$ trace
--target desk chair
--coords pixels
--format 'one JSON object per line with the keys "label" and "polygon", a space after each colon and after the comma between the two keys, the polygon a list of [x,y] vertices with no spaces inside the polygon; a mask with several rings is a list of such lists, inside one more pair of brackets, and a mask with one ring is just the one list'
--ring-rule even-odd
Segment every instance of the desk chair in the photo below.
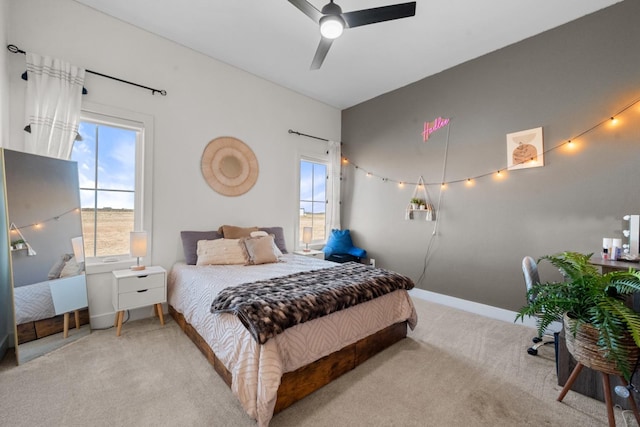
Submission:
{"label": "desk chair", "polygon": [[[529,256],[525,256],[522,261],[522,267],[527,293],[529,295],[529,291],[535,284],[539,284],[540,282],[536,260]],[[544,336],[537,336],[532,339],[534,344],[527,349],[527,353],[534,356],[538,354],[538,348],[545,345],[555,344],[555,336],[545,334]],[[535,296],[527,296],[530,298],[535,298]]]}

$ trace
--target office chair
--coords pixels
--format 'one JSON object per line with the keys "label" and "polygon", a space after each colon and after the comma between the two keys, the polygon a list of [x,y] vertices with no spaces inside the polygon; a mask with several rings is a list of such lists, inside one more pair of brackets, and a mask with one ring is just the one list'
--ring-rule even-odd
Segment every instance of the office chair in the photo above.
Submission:
{"label": "office chair", "polygon": [[[528,294],[533,285],[540,283],[537,264],[533,258],[529,256],[525,256],[522,261],[522,267],[527,293],[529,299],[536,297]],[[555,344],[555,336],[550,336],[545,334],[544,336],[537,336],[532,339],[534,344],[527,349],[527,353],[534,356],[538,354],[538,348],[544,345]]]}

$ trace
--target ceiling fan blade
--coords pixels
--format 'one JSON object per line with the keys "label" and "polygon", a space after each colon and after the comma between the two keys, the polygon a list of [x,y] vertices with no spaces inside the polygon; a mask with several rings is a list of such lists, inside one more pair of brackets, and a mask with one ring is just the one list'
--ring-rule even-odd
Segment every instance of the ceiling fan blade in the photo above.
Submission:
{"label": "ceiling fan blade", "polygon": [[330,39],[322,37],[315,54],[310,68],[313,70],[319,69],[323,62],[334,39]]}
{"label": "ceiling fan blade", "polygon": [[317,23],[318,23],[323,14],[311,4],[305,0],[287,0],[292,4],[310,18]]}
{"label": "ceiling fan blade", "polygon": [[416,2],[409,2],[400,4],[379,7],[343,13],[342,16],[349,28],[381,22],[415,16]]}

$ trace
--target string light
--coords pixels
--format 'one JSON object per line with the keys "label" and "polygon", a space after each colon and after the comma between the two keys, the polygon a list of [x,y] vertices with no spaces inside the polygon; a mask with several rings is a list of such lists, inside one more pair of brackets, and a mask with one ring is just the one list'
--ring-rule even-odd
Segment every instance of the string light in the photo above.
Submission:
{"label": "string light", "polygon": [[[614,125],[619,123],[618,116],[627,110],[640,104],[640,98],[637,98],[614,114],[569,139],[550,148],[545,150],[540,154],[545,154],[558,149],[563,146],[571,149],[575,148],[575,140],[591,132],[607,123]],[[505,174],[501,173],[506,169],[499,169],[495,172],[485,173],[477,176],[464,179],[453,180],[439,183],[442,190],[449,184],[464,182],[468,185],[472,185],[473,181],[486,176],[493,175],[498,178],[502,178]],[[398,187],[402,188],[406,185],[422,185],[417,182],[400,181],[375,175],[373,172],[366,171],[367,176],[376,176],[380,178],[385,182],[390,181],[398,183]],[[514,165],[530,162],[537,163],[537,158],[533,157],[529,159],[525,159]],[[346,164],[350,163],[356,169],[362,169],[357,165],[344,158],[342,163]],[[435,185],[439,185],[436,183],[425,183],[426,186]],[[640,111],[640,105],[637,110]]]}
{"label": "string light", "polygon": [[73,208],[69,210],[60,214],[47,219],[18,227],[16,225],[15,230],[20,230],[24,229],[29,228],[41,229],[45,223],[52,221],[58,221],[61,217],[70,213],[80,213],[82,209],[78,208]]}

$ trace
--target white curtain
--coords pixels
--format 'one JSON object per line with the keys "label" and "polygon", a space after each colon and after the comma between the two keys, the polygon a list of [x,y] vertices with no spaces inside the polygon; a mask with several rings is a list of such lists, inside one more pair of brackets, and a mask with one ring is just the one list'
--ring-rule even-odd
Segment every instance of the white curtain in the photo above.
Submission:
{"label": "white curtain", "polygon": [[341,190],[341,167],[342,163],[341,152],[341,142],[329,141],[328,146],[329,158],[331,174],[331,201],[329,207],[329,217],[327,223],[330,229],[341,229],[341,219],[340,212],[341,208],[340,204]]}
{"label": "white curtain", "polygon": [[36,154],[65,159],[69,159],[74,142],[78,134],[78,129],[85,70],[58,59],[27,53],[27,73],[28,77],[25,106],[26,110],[26,120],[30,129],[30,133],[25,133],[25,151]]}

